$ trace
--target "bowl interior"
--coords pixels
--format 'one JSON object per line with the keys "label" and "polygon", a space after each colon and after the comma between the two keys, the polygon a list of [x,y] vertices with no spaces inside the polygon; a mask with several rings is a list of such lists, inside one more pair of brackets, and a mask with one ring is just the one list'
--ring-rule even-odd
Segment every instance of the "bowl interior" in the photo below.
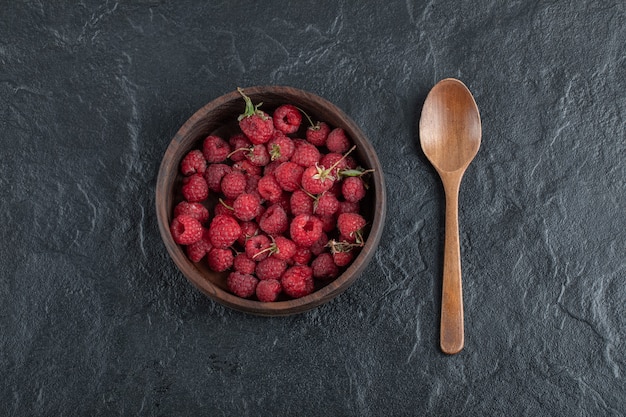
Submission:
{"label": "bowl interior", "polygon": [[[189,260],[181,247],[174,242],[169,231],[174,206],[183,199],[180,191],[182,179],[179,169],[180,160],[192,149],[200,148],[204,138],[212,133],[226,138],[238,131],[237,117],[244,111],[244,102],[237,90],[214,100],[196,112],[179,130],[166,150],[157,179],[156,199],[158,223],[163,240],[170,255],[183,274],[199,289],[214,300],[237,310],[263,315],[287,315],[307,310],[328,301],[346,289],[359,275],[369,262],[379,241],[386,212],[386,200],[382,170],[374,149],[358,126],[342,111],[331,103],[313,94],[289,87],[255,87],[243,89],[255,104],[262,102],[261,109],[269,113],[280,105],[289,103],[299,107],[315,121],[324,121],[332,127],[342,127],[357,146],[353,155],[363,168],[374,169],[368,183],[370,187],[366,197],[361,202],[361,212],[368,222],[369,228],[366,232],[366,243],[350,266],[336,279],[325,285],[319,285],[312,294],[298,299],[280,299],[276,302],[268,303],[239,298],[228,292],[226,284],[227,273],[217,273],[210,270],[204,260],[194,263]],[[308,122],[304,116],[301,131],[295,136],[303,138]],[[211,208],[217,201],[210,197],[207,205]]]}

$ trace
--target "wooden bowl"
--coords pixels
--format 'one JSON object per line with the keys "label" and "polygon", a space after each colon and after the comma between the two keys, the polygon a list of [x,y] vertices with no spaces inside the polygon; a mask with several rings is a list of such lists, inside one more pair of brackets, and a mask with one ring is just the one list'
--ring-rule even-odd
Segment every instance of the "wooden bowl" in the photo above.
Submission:
{"label": "wooden bowl", "polygon": [[[217,273],[210,270],[204,259],[198,263],[191,262],[185,254],[184,248],[174,242],[169,229],[172,219],[174,206],[182,199],[179,192],[182,179],[179,170],[181,160],[190,150],[200,147],[204,138],[210,134],[222,134],[226,136],[237,128],[237,116],[244,111],[244,101],[239,92],[233,91],[210,102],[191,116],[175,135],[164,154],[157,179],[156,192],[156,207],[159,229],[166,248],[174,262],[187,279],[201,291],[215,301],[237,310],[258,315],[271,316],[283,316],[307,311],[329,301],[347,289],[362,273],[372,258],[380,240],[386,214],[386,195],[382,169],[375,150],[359,127],[340,109],[326,100],[311,93],[289,87],[274,86],[244,88],[245,93],[256,103],[262,102],[261,110],[271,112],[280,105],[290,103],[304,110],[312,119],[326,122],[332,127],[342,127],[357,147],[352,154],[364,168],[373,169],[369,182],[370,186],[366,198],[361,201],[361,212],[368,222],[369,228],[366,232],[365,243],[353,261],[340,276],[326,285],[316,289],[312,294],[298,299],[287,299],[268,303],[238,297],[229,292],[226,285],[227,273]],[[307,125],[305,118],[302,126]]]}

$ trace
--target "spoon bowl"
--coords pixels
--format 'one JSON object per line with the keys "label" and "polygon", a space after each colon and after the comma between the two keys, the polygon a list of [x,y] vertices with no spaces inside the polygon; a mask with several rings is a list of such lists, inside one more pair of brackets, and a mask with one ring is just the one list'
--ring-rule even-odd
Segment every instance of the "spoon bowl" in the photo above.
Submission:
{"label": "spoon bowl", "polygon": [[481,143],[481,122],[478,108],[472,95],[466,86],[460,80],[449,78],[438,82],[429,93],[424,104],[419,125],[421,147],[424,153],[441,177],[446,197],[444,258],[441,315],[440,343],[443,353],[455,354],[461,351],[464,345],[463,308],[458,213],[458,197],[461,180],[466,169],[477,153]]}

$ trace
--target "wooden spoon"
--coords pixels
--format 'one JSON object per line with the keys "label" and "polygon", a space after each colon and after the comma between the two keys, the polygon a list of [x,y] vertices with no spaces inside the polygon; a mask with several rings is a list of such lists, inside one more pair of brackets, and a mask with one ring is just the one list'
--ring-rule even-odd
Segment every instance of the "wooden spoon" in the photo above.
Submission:
{"label": "wooden spoon", "polygon": [[442,351],[448,354],[455,354],[461,351],[464,345],[464,335],[462,289],[458,215],[458,199],[461,180],[466,169],[477,153],[481,140],[481,122],[478,108],[472,95],[466,86],[459,80],[448,78],[437,83],[429,93],[424,104],[420,120],[419,129],[422,150],[437,171],[441,178],[445,192],[445,236],[440,337],[440,344]]}

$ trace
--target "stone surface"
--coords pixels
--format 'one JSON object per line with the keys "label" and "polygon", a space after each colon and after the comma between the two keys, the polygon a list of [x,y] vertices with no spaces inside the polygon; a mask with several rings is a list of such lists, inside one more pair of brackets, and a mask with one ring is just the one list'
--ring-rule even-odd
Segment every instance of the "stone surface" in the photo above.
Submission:
{"label": "stone surface", "polygon": [[[88,1],[78,2],[6,1],[0,14],[0,219],[3,229],[0,247],[0,399],[5,415],[287,415],[314,416],[489,415],[618,416],[626,414],[626,128],[626,7],[622,1],[534,2],[348,2],[324,1],[300,6],[292,2]],[[198,107],[240,85],[286,84],[316,93],[339,105],[362,127],[379,153],[388,186],[389,216],[381,246],[365,274],[344,295],[311,312],[280,319],[258,318],[226,309],[200,294],[180,275],[161,242],[155,218],[154,186],[160,159],[175,131]],[[428,89],[445,76],[462,79],[475,95],[483,121],[483,145],[462,183],[460,213],[467,347],[455,357],[442,356],[437,346],[443,235],[443,195],[439,180],[418,146],[417,120]]]}

